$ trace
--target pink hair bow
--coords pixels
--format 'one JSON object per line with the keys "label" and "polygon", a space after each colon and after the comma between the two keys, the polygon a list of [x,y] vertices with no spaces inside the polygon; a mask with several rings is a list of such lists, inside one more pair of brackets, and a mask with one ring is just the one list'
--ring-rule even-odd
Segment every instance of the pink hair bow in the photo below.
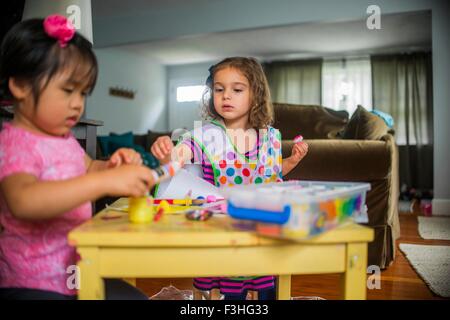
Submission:
{"label": "pink hair bow", "polygon": [[56,15],[51,15],[45,18],[44,23],[43,22],[45,32],[51,37],[57,39],[61,48],[66,47],[68,42],[72,39],[76,31],[72,23],[65,17],[61,15],[55,14]]}

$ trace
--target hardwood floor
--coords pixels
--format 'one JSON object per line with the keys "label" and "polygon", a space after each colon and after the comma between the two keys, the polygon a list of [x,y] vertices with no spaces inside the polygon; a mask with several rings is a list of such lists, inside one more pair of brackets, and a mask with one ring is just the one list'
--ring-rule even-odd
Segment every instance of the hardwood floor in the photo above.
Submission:
{"label": "hardwood floor", "polygon": [[[400,213],[401,236],[397,241],[397,249],[396,258],[393,264],[388,268],[381,272],[381,289],[373,289],[367,291],[367,299],[372,300],[398,300],[423,299],[427,300],[444,299],[434,294],[417,274],[411,266],[408,261],[398,247],[399,243],[427,244],[440,245],[450,245],[450,241],[440,240],[426,240],[421,238],[418,233],[418,227],[417,217],[420,213]],[[339,299],[339,274],[328,274],[326,275],[297,275],[292,277],[292,296],[318,296],[327,299]],[[171,284],[181,290],[186,289],[192,290],[192,279],[188,278],[180,279],[137,279],[137,286],[147,294],[151,296],[160,291],[162,287],[167,286]]]}

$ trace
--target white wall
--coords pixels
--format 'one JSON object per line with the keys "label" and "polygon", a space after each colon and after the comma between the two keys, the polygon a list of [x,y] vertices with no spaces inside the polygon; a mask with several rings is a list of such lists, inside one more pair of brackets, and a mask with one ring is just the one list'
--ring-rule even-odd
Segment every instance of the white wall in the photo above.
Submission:
{"label": "white wall", "polygon": [[24,10],[22,18],[23,20],[33,18],[44,18],[51,14],[61,14],[73,19],[72,21],[78,29],[77,30],[92,43],[93,42],[91,6],[91,0],[61,0],[57,1],[39,0],[26,0],[24,6]]}
{"label": "white wall", "polygon": [[204,85],[207,77],[209,73],[208,69],[214,62],[210,63],[205,63],[185,65],[167,67],[167,84],[168,90],[167,94],[168,108],[168,129],[173,130],[179,128],[193,129],[195,120],[199,120],[201,118],[200,114],[201,110],[201,102],[176,102],[176,88],[179,86]]}
{"label": "white wall", "polygon": [[[142,56],[124,51],[118,48],[96,49],[95,51],[99,64],[99,75],[94,93],[88,98],[86,114],[87,118],[104,121],[104,125],[98,129],[100,136],[111,132],[120,133],[131,131],[135,133],[145,133],[149,130],[165,131],[167,127],[166,104],[166,71],[164,66]],[[137,91],[133,100],[109,95],[109,88],[118,86]]]}
{"label": "white wall", "polygon": [[449,121],[450,121],[450,36],[450,3],[447,1],[431,1],[440,3],[432,9],[432,44],[433,78],[434,134],[434,198],[432,203],[433,215],[450,215],[450,149],[449,145],[450,129]]}

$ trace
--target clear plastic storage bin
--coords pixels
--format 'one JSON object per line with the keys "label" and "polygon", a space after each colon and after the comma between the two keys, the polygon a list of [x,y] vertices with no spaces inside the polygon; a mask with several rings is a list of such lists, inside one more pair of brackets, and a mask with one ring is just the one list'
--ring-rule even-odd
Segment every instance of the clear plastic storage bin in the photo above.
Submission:
{"label": "clear plastic storage bin", "polygon": [[235,227],[249,230],[253,230],[262,235],[293,239],[305,239],[335,227],[351,219],[359,223],[368,222],[367,209],[365,203],[366,193],[370,188],[370,184],[364,183],[330,182],[314,181],[291,181],[287,182],[227,187],[221,188],[221,192],[227,200],[227,213],[236,220]]}

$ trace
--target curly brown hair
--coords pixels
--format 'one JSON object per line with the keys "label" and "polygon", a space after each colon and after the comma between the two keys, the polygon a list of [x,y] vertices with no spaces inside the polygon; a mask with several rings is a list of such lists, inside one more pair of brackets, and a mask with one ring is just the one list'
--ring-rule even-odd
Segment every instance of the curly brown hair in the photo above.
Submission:
{"label": "curly brown hair", "polygon": [[249,122],[252,127],[256,129],[266,128],[273,123],[274,115],[273,106],[271,100],[269,85],[261,64],[255,58],[249,57],[229,57],[210,67],[209,70],[210,74],[206,81],[207,89],[203,96],[203,117],[207,119],[219,119],[223,118],[217,112],[214,107],[213,87],[215,74],[220,70],[227,68],[235,69],[239,71],[246,77],[249,82],[250,86],[251,107],[249,117]]}

